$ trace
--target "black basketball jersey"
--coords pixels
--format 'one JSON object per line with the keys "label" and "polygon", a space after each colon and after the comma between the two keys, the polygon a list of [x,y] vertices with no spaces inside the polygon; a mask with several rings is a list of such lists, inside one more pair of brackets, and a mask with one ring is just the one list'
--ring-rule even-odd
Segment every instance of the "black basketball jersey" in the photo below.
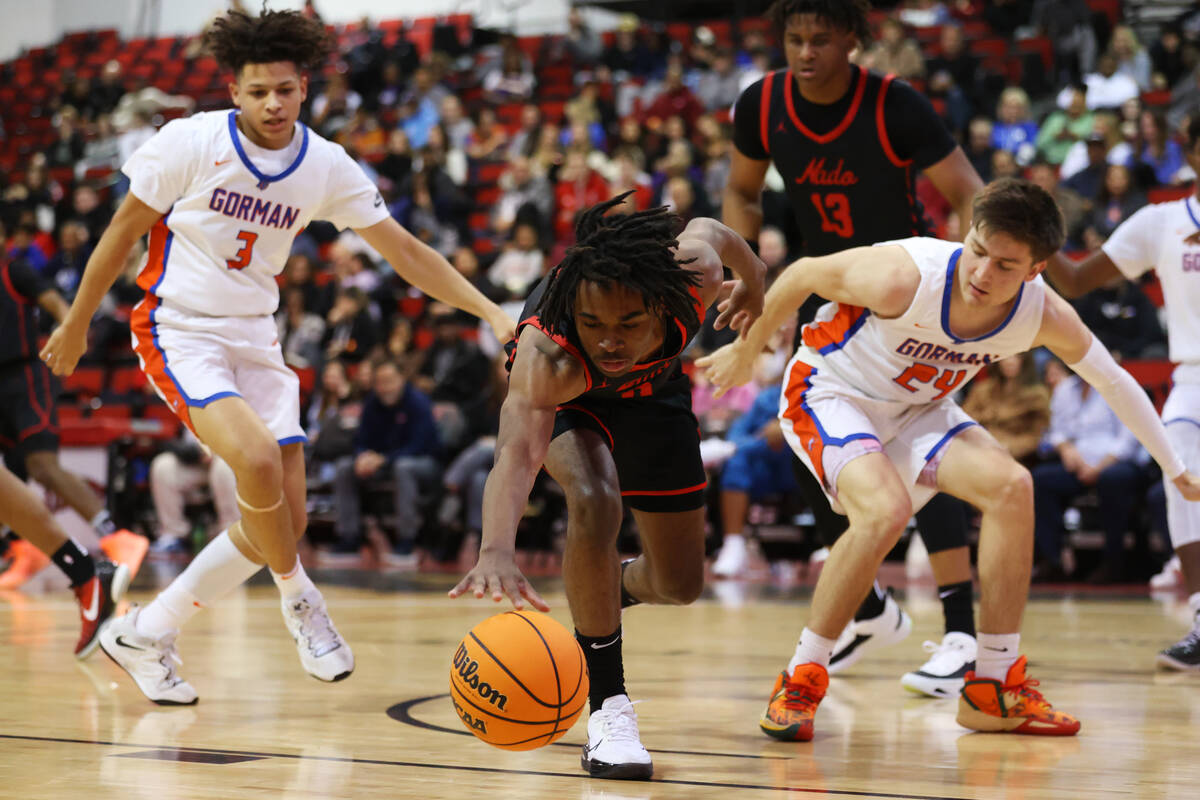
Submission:
{"label": "black basketball jersey", "polygon": [[35,359],[38,353],[38,297],[51,286],[23,261],[9,262],[0,259],[0,332],[0,364]]}
{"label": "black basketball jersey", "polygon": [[592,399],[601,400],[650,398],[687,391],[690,385],[683,374],[679,356],[698,331],[705,314],[705,306],[698,290],[695,286],[688,288],[696,304],[696,323],[688,323],[674,318],[663,321],[663,344],[659,354],[637,364],[623,376],[612,378],[601,372],[585,353],[573,325],[564,333],[549,330],[541,323],[536,310],[548,281],[544,278],[532,291],[525,304],[517,328],[516,337],[505,346],[508,357],[506,367],[511,371],[516,354],[516,344],[524,327],[530,325],[543,332],[582,364],[586,376],[587,388],[573,400]]}
{"label": "black basketball jersey", "polygon": [[882,241],[929,234],[931,226],[915,193],[916,173],[949,154],[956,146],[928,102],[908,85],[855,66],[848,95],[826,107],[804,101],[789,69],[774,71],[749,87],[739,100],[736,113],[737,145],[744,154],[755,159],[771,158],[785,182],[787,194],[802,235],[802,252],[813,257]]}

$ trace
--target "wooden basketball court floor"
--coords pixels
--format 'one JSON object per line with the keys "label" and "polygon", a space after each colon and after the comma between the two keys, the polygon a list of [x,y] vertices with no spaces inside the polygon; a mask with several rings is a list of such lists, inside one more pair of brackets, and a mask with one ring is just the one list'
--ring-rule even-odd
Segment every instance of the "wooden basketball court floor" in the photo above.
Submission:
{"label": "wooden basketball court floor", "polygon": [[[687,608],[637,607],[624,614],[627,685],[637,704],[643,738],[656,763],[653,783],[592,781],[578,767],[584,719],[557,744],[524,754],[496,750],[472,738],[456,719],[447,695],[448,664],[458,640],[472,625],[499,609],[488,601],[448,601],[449,574],[400,577],[317,571],[336,622],[356,651],[357,669],[348,680],[327,686],[304,675],[280,617],[276,591],[262,576],[189,624],[179,642],[184,674],[202,696],[194,708],[152,706],[101,652],[82,665],[71,658],[78,617],[68,593],[0,596],[0,798],[458,798],[490,796],[523,800],[693,798],[721,800],[822,796],[841,798],[1046,798],[1164,798],[1194,800],[1200,796],[1200,675],[1155,672],[1152,656],[1186,629],[1182,599],[1076,593],[1037,594],[1027,613],[1023,647],[1049,699],[1084,722],[1077,738],[1057,739],[968,733],[954,724],[955,701],[915,698],[899,688],[898,676],[924,662],[921,640],[940,638],[941,608],[928,585],[900,590],[916,624],[913,636],[834,678],[811,743],[781,743],[762,736],[756,724],[776,674],[787,661],[806,612],[809,589],[727,583]],[[540,580],[557,619],[570,623],[560,583]],[[153,597],[153,576],[146,570],[131,597],[142,602]]]}

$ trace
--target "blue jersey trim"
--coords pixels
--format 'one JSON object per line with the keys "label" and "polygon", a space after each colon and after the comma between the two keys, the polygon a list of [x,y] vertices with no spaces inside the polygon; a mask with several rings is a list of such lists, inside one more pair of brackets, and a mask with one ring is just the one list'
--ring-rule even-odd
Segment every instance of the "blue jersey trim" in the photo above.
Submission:
{"label": "blue jersey trim", "polygon": [[1191,207],[1190,202],[1190,197],[1185,198],[1185,208],[1194,225],[1200,230],[1200,220],[1198,220]]}
{"label": "blue jersey trim", "polygon": [[1024,281],[1020,287],[1018,293],[1006,318],[993,330],[979,336],[971,338],[961,338],[952,333],[950,329],[949,320],[951,294],[954,289],[954,281],[956,270],[962,250],[960,246],[952,255],[948,262],[941,312],[941,325],[944,333],[956,344],[960,344],[980,341],[999,334],[1012,320],[1020,306],[1025,286]]}
{"label": "blue jersey trim", "polygon": [[821,348],[818,352],[822,355],[826,355],[830,353],[843,348],[849,341],[863,326],[870,316],[870,309],[863,308],[861,314],[847,330],[841,341],[828,344]]}
{"label": "blue jersey trim", "polygon": [[949,430],[928,452],[924,457],[924,461],[928,462],[934,458],[941,448],[942,448],[954,437],[962,431],[972,426],[979,425],[974,421],[967,421],[958,424]]}
{"label": "blue jersey trim", "polygon": [[819,372],[813,366],[809,375],[804,382],[806,388],[801,394],[801,407],[813,421],[824,445],[829,446],[843,446],[852,441],[863,439],[870,439],[879,442],[878,436],[871,433],[856,433],[840,438],[832,437],[827,433],[816,414],[807,403],[805,397],[811,388],[811,377]]}
{"label": "blue jersey trim", "polygon": [[287,177],[299,167],[305,157],[308,145],[308,128],[301,123],[300,127],[302,138],[300,150],[292,164],[279,174],[272,176],[265,175],[253,164],[245,152],[239,138],[236,120],[238,111],[230,111],[228,117],[228,129],[235,149],[240,159],[244,165],[259,182],[260,189],[273,182],[279,181]]}
{"label": "blue jersey trim", "polygon": [[295,443],[307,443],[307,436],[303,435],[297,435],[295,436],[287,437],[277,440],[279,445],[282,446]]}

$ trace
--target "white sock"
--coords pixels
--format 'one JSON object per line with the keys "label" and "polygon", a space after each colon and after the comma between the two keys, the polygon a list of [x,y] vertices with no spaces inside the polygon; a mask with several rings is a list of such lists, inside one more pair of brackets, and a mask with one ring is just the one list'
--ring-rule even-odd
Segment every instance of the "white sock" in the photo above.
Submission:
{"label": "white sock", "polygon": [[977,633],[976,677],[1004,682],[1009,669],[1019,658],[1019,633],[1000,634]]}
{"label": "white sock", "polygon": [[137,618],[137,633],[156,639],[168,633],[176,631],[202,608],[211,605],[259,571],[263,567],[246,558],[231,541],[227,532],[223,532],[200,551],[184,571],[147,606],[142,609]]}
{"label": "white sock", "polygon": [[315,585],[307,575],[301,564],[298,555],[295,564],[289,572],[282,575],[271,570],[271,575],[279,590],[282,598],[289,601],[296,598],[311,589],[315,589]]}
{"label": "white sock", "polygon": [[92,528],[96,531],[99,536],[104,537],[112,534],[116,532],[117,528],[107,509],[102,509],[89,521]]}
{"label": "white sock", "polygon": [[787,669],[789,676],[799,664],[814,663],[827,668],[837,639],[824,637],[817,634],[805,626]]}
{"label": "white sock", "polygon": [[731,545],[745,549],[745,540],[742,532],[736,533],[728,533],[724,535],[722,545]]}

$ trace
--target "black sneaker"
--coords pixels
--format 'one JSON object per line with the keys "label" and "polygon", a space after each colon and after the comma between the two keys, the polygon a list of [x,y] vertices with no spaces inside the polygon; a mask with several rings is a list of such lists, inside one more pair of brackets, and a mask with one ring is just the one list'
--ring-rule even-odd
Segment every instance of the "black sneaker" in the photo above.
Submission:
{"label": "black sneaker", "polygon": [[1200,670],[1200,625],[1194,628],[1180,641],[1160,652],[1157,657],[1157,664],[1164,668],[1183,671],[1195,671]]}

